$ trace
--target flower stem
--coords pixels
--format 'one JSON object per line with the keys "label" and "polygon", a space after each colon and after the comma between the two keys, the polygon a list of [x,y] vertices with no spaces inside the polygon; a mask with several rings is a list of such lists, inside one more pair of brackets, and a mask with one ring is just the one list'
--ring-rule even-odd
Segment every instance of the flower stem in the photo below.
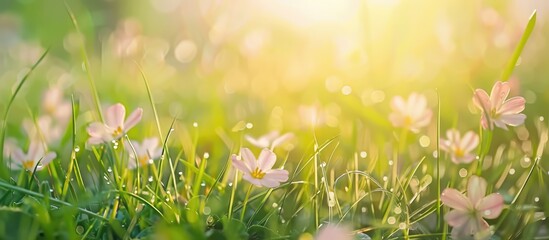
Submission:
{"label": "flower stem", "polygon": [[242,209],[240,219],[241,222],[243,222],[246,210],[247,205],[249,198],[253,185],[250,184],[249,188],[248,189],[244,200]]}
{"label": "flower stem", "polygon": [[484,160],[484,159],[490,148],[492,140],[493,132],[492,130],[488,130],[484,131],[481,129],[482,138],[481,142],[481,146],[478,163],[476,173],[477,176],[480,176],[482,172],[482,168]]}

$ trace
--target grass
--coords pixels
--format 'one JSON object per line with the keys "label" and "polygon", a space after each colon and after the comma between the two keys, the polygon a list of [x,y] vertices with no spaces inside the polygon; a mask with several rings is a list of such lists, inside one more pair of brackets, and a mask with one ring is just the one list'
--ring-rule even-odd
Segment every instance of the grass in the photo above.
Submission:
{"label": "grass", "polygon": [[[267,81],[242,83],[241,79],[269,78],[259,71],[246,72],[234,64],[246,61],[235,53],[245,47],[236,44],[237,40],[224,36],[227,45],[205,46],[200,61],[182,64],[178,55],[156,62],[156,47],[162,50],[161,40],[143,37],[133,43],[143,47],[143,56],[119,57],[111,39],[77,41],[76,51],[51,49],[45,50],[14,85],[14,90],[0,108],[4,112],[0,142],[0,152],[10,152],[0,157],[0,235],[20,239],[313,239],[331,224],[340,227],[355,239],[449,239],[455,226],[450,226],[445,216],[451,210],[440,197],[446,188],[453,188],[468,195],[466,184],[470,176],[479,175],[488,181],[487,193],[498,193],[504,198],[504,210],[497,218],[487,220],[493,231],[491,239],[547,239],[548,191],[546,183],[549,173],[545,158],[549,127],[543,116],[548,99],[542,94],[534,95],[538,90],[526,81],[519,84],[522,88],[511,94],[526,97],[526,122],[507,131],[500,129],[483,129],[479,123],[480,113],[490,118],[490,109],[472,109],[473,88],[488,89],[495,81],[461,82],[456,85],[431,83],[407,84],[404,93],[391,82],[378,81],[373,87],[359,81],[327,79],[325,83],[304,83],[302,89],[284,95]],[[241,147],[249,147],[256,156],[263,149],[244,139],[247,134],[257,137],[273,130],[294,133],[294,138],[270,149],[278,156],[273,168],[287,170],[290,176],[278,186],[270,188],[253,185],[232,164],[232,156],[241,154]],[[103,110],[115,102],[122,102],[128,110],[144,106],[143,120],[119,138],[96,144],[88,143],[90,122],[108,122]],[[42,137],[46,150],[55,152],[58,156],[42,170],[10,169],[16,158],[12,142],[24,152],[34,137],[22,128],[22,120],[29,117],[42,135],[60,127],[61,137],[49,143]],[[393,126],[390,117],[392,96],[408,96],[412,91],[427,96],[427,107],[433,114],[430,122],[416,131],[404,120],[403,126]],[[472,128],[481,138],[475,150],[477,158],[468,164],[451,162],[451,153],[443,151],[444,131],[452,127],[464,132]],[[65,121],[43,107],[44,82],[57,68],[68,68],[74,78],[69,86],[62,86],[63,94],[55,106],[70,105]],[[528,58],[527,41],[534,36],[537,14],[534,10],[501,76],[501,82],[511,79],[520,57]],[[143,150],[130,142],[151,137],[158,138],[160,154],[153,158],[153,151],[145,151],[145,156],[154,161],[129,169],[128,161],[139,161]],[[82,6],[66,1],[64,12],[74,34],[81,36],[86,25],[79,24],[77,16]],[[299,54],[283,57],[288,49],[268,53],[269,58],[290,61]],[[352,67],[361,57],[353,55],[344,65],[352,69],[346,79],[362,71]],[[297,61],[292,64],[300,66],[284,74],[300,76],[308,69]],[[300,83],[292,78],[279,82],[280,86],[299,89]],[[271,65],[257,57],[243,65]],[[53,118],[50,126],[43,127],[39,120],[43,115]],[[329,91],[332,84],[340,87],[351,91]],[[469,73],[481,79],[483,75],[471,67]],[[368,76],[386,76],[374,69]],[[102,55],[90,50],[100,45]],[[208,56],[210,50],[221,52],[214,57]],[[400,45],[393,50],[397,54],[406,46]],[[25,68],[14,63],[10,68]],[[515,72],[526,75],[523,68]],[[234,90],[245,85],[245,91]]]}

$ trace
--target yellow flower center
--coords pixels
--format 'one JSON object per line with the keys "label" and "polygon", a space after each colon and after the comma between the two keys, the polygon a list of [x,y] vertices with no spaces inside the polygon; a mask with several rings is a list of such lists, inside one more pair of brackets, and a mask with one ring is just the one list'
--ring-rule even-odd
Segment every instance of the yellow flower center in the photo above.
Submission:
{"label": "yellow flower center", "polygon": [[252,170],[251,176],[254,178],[258,179],[262,179],[265,175],[267,173],[262,172],[259,168],[256,168],[253,172]]}
{"label": "yellow flower center", "polygon": [[455,156],[458,157],[462,157],[466,154],[465,153],[461,148],[456,148],[454,151]]}
{"label": "yellow flower center", "polygon": [[31,170],[33,170],[35,165],[34,166],[34,161],[32,160],[26,160],[28,161],[23,161],[22,164],[24,168]]}
{"label": "yellow flower center", "polygon": [[121,127],[120,126],[118,127],[113,131],[112,136],[114,137],[118,137],[121,133],[122,135],[122,131],[123,131]]}
{"label": "yellow flower center", "polygon": [[404,126],[407,127],[411,126],[413,122],[413,119],[409,116],[405,116],[404,121]]}
{"label": "yellow flower center", "polygon": [[139,157],[138,160],[140,164],[140,166],[144,166],[148,164],[149,160],[149,157],[147,155],[143,155]]}

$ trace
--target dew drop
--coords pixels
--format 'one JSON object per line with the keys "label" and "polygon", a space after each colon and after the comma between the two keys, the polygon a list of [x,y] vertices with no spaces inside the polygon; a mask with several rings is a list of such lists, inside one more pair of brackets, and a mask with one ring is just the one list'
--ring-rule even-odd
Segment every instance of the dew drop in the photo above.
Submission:
{"label": "dew drop", "polygon": [[394,163],[392,160],[389,160],[388,163],[391,167]]}
{"label": "dew drop", "polygon": [[388,181],[388,177],[387,176],[383,176],[382,180],[383,178],[383,181],[387,182]]}
{"label": "dew drop", "polygon": [[325,166],[327,165],[326,162],[322,162],[320,165],[321,168],[327,167]]}
{"label": "dew drop", "polygon": [[112,171],[113,171],[111,167],[108,167],[107,171],[110,173],[112,173]]}
{"label": "dew drop", "polygon": [[487,216],[491,214],[491,210],[486,210],[482,213],[486,216]]}
{"label": "dew drop", "polygon": [[390,217],[387,219],[387,223],[390,224],[395,224],[396,222],[396,221],[395,217]]}
{"label": "dew drop", "polygon": [[233,183],[231,182],[227,184],[229,185],[227,186],[232,187],[233,185]]}
{"label": "dew drop", "polygon": [[540,198],[539,197],[535,197],[534,200],[535,202],[539,202]]}
{"label": "dew drop", "polygon": [[361,159],[362,158],[366,158],[368,154],[367,153],[366,151],[361,151],[360,154]]}
{"label": "dew drop", "polygon": [[53,189],[49,189],[50,193],[53,193],[54,190]]}
{"label": "dew drop", "polygon": [[459,173],[459,176],[463,178],[464,178],[466,177],[468,173],[467,169],[463,168],[461,168],[458,173]]}
{"label": "dew drop", "polygon": [[205,152],[203,156],[204,159],[208,159],[210,156],[208,152]]}
{"label": "dew drop", "polygon": [[253,126],[253,123],[248,122],[247,124],[246,122],[246,128],[249,129],[253,128],[254,124]]}
{"label": "dew drop", "polygon": [[82,235],[84,232],[84,227],[80,225],[79,224],[76,228],[76,233],[80,235]]}
{"label": "dew drop", "polygon": [[399,207],[395,207],[395,209],[393,210],[395,214],[401,214],[402,212],[401,208]]}
{"label": "dew drop", "polygon": [[512,168],[509,170],[509,174],[512,175],[514,175],[516,171],[514,170],[516,169]]}
{"label": "dew drop", "polygon": [[362,207],[361,209],[362,213],[366,213],[367,209],[366,207]]}
{"label": "dew drop", "polygon": [[180,172],[179,170],[178,175],[182,176],[182,174],[183,174],[181,170]]}
{"label": "dew drop", "polygon": [[406,227],[406,223],[402,222],[400,223],[399,223],[398,227],[399,225],[399,229],[404,230]]}
{"label": "dew drop", "polygon": [[204,215],[210,215],[211,213],[211,208],[209,207],[204,207],[203,212]]}
{"label": "dew drop", "polygon": [[194,122],[193,125],[193,127],[196,127],[194,128],[198,127],[198,123],[196,122]]}
{"label": "dew drop", "polygon": [[205,181],[204,183],[203,181],[200,185],[203,187],[207,186],[206,185]]}
{"label": "dew drop", "polygon": [[350,95],[352,92],[352,88],[350,86],[346,85],[342,87],[341,91],[343,95]]}
{"label": "dew drop", "polygon": [[278,206],[278,204],[277,203],[273,203],[272,206],[273,208],[277,208]]}
{"label": "dew drop", "polygon": [[77,145],[74,149],[75,152],[79,152],[80,151],[80,147],[78,146]]}
{"label": "dew drop", "polygon": [[150,176],[148,179],[149,182],[153,182],[153,176]]}

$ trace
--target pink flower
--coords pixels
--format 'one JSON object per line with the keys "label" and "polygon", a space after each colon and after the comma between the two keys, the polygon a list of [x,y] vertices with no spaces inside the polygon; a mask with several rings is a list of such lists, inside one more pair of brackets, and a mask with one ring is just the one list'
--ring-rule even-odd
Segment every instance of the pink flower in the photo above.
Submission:
{"label": "pink flower", "polygon": [[442,139],[440,144],[441,149],[449,153],[450,153],[452,161],[457,164],[462,163],[469,163],[473,161],[476,157],[476,155],[471,153],[479,144],[479,138],[477,134],[471,131],[466,132],[462,138],[459,132],[455,129],[449,129],[446,134],[448,139]]}
{"label": "pink flower", "polygon": [[72,114],[72,107],[71,102],[64,99],[63,94],[61,87],[56,85],[49,88],[44,94],[42,100],[42,107],[47,114],[55,118],[56,121],[60,123],[60,125],[65,125],[69,120]]}
{"label": "pink flower", "polygon": [[[131,141],[132,145],[135,150],[135,154],[131,147],[128,144],[125,149],[128,151],[130,158],[128,164],[128,169],[135,169],[137,166],[142,167],[153,163],[153,160],[159,158],[162,152],[162,148],[159,146],[159,142],[158,138],[145,138],[141,144],[136,141]],[[137,158],[135,155],[136,152]]]}
{"label": "pink flower", "polygon": [[27,119],[23,120],[22,124],[24,129],[29,137],[35,139],[39,139],[43,140],[46,144],[51,144],[60,140],[64,133],[65,129],[58,125],[54,124],[51,117],[47,115],[45,115],[38,118],[35,123],[31,120]]}
{"label": "pink flower", "polygon": [[88,140],[88,144],[99,144],[103,142],[108,142],[119,138],[123,136],[129,130],[133,127],[141,120],[143,111],[142,108],[138,108],[131,113],[125,121],[125,115],[126,111],[124,106],[119,103],[115,104],[106,109],[105,116],[105,123],[97,122],[93,122],[88,126],[87,131],[90,136]]}
{"label": "pink flower", "polygon": [[18,147],[13,146],[9,153],[9,157],[13,161],[10,164],[11,169],[19,169],[23,168],[32,172],[36,167],[36,171],[39,171],[45,168],[45,166],[51,162],[57,155],[53,152],[47,152],[46,154],[44,147],[40,142],[35,140],[31,140],[28,151],[26,154]]}
{"label": "pink flower", "polygon": [[432,115],[432,111],[427,108],[427,101],[424,95],[421,95],[416,93],[412,93],[408,98],[407,102],[400,96],[394,97],[391,102],[391,107],[393,111],[389,116],[389,119],[394,127],[402,127],[410,130],[414,132],[418,132],[420,128],[427,126],[430,122]]}
{"label": "pink flower", "polygon": [[354,236],[352,230],[345,226],[341,226],[333,224],[328,224],[328,225],[324,227],[318,232],[316,238],[315,236],[315,240],[350,240],[354,239]]}
{"label": "pink flower", "polygon": [[277,146],[288,140],[293,137],[293,133],[288,133],[281,135],[280,135],[278,131],[273,131],[269,133],[264,135],[263,135],[258,138],[254,138],[249,135],[246,135],[245,138],[251,144],[257,147],[262,148],[269,148],[273,149]]}
{"label": "pink flower", "polygon": [[260,187],[264,186],[270,188],[274,188],[279,186],[281,182],[284,182],[288,180],[288,171],[280,169],[272,169],[276,161],[276,155],[271,151],[267,149],[263,149],[257,160],[251,151],[247,148],[241,148],[241,157],[243,161],[239,159],[239,157],[233,154],[232,157],[232,163],[234,167],[243,172],[243,178],[253,184]]}
{"label": "pink flower", "polygon": [[467,186],[467,191],[468,197],[464,196],[462,193],[455,189],[448,188],[444,190],[441,196],[441,201],[446,205],[454,209],[445,215],[445,219],[448,224],[453,227],[451,236],[455,239],[460,239],[468,237],[472,237],[486,232],[489,228],[488,223],[482,218],[490,219],[494,219],[498,217],[502,211],[504,204],[503,196],[495,192],[485,197],[487,183],[483,178],[476,176],[470,176]]}
{"label": "pink flower", "polygon": [[482,111],[481,122],[482,128],[492,130],[496,126],[506,130],[508,129],[506,125],[513,126],[517,126],[523,124],[526,118],[526,115],[520,113],[525,109],[525,99],[519,96],[513,97],[507,100],[506,99],[510,91],[509,83],[497,81],[492,89],[490,96],[482,89],[475,90],[473,101],[476,106]]}

